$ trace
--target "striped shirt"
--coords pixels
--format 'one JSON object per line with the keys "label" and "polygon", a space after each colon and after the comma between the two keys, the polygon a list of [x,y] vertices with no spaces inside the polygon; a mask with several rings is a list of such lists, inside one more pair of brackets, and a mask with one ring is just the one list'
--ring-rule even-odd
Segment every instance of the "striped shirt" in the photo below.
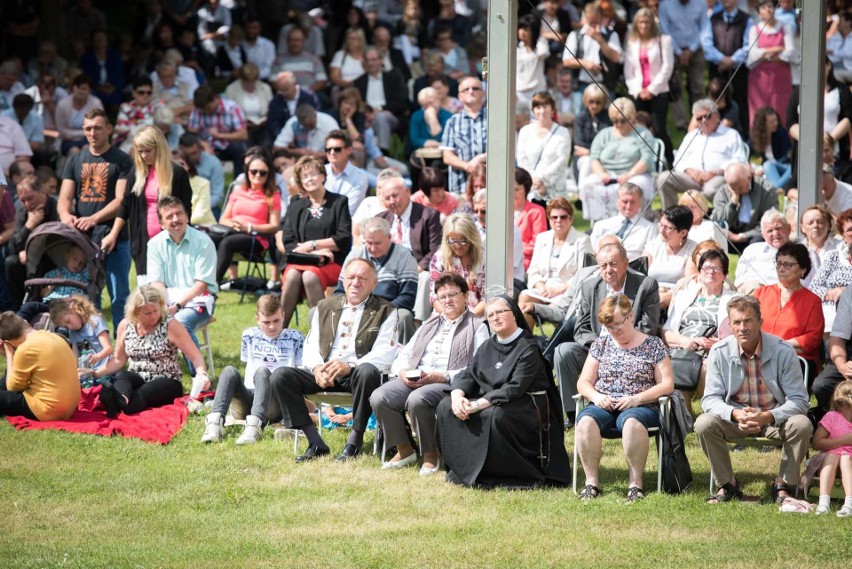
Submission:
{"label": "striped shirt", "polygon": [[775,398],[768,389],[766,384],[763,380],[760,370],[760,346],[751,357],[740,349],[740,356],[744,372],[744,380],[740,390],[733,396],[733,401],[747,407],[753,407],[762,410],[769,410],[775,408],[777,404]]}
{"label": "striped shirt", "polygon": [[212,113],[205,113],[197,107],[193,109],[189,119],[188,128],[193,131],[197,131],[201,137],[218,150],[225,150],[229,145],[229,141],[211,137],[208,130],[212,128],[225,133],[234,132],[246,128],[246,122],[242,111],[236,103],[223,97],[219,97],[217,109]]}
{"label": "striped shirt", "polygon": [[[471,117],[466,111],[462,111],[452,116],[447,122],[441,141],[442,146],[451,147],[461,160],[469,161],[478,155],[486,152],[488,123],[487,118],[487,110],[484,106],[475,117]],[[464,192],[467,176],[465,171],[449,167],[449,190],[454,193],[459,194]]]}

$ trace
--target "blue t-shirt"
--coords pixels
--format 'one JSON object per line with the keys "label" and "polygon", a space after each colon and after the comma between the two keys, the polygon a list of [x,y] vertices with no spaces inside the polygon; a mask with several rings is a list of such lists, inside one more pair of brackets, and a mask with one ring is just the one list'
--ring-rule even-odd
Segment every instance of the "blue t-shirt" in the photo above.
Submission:
{"label": "blue t-shirt", "polygon": [[257,326],[244,331],[242,335],[240,359],[246,363],[244,382],[247,389],[254,389],[254,373],[261,367],[265,367],[271,371],[283,366],[294,367],[301,365],[303,348],[305,337],[301,332],[285,328],[276,338],[269,338]]}
{"label": "blue t-shirt", "polygon": [[[58,267],[47,272],[43,278],[52,278],[78,281],[85,285],[89,280],[89,272],[87,267],[80,272],[75,273],[64,267]],[[85,294],[85,288],[79,288],[71,286],[56,286],[50,294],[43,298],[43,302],[48,302],[53,299],[66,298],[74,294]]]}
{"label": "blue t-shirt", "polygon": [[[104,319],[100,316],[95,316],[79,330],[70,330],[70,339],[74,347],[78,346],[80,342],[85,340],[89,342],[94,353],[99,353],[104,348],[99,338],[99,334],[110,331]],[[95,365],[94,369],[99,369],[105,365],[111,358],[104,358]]]}

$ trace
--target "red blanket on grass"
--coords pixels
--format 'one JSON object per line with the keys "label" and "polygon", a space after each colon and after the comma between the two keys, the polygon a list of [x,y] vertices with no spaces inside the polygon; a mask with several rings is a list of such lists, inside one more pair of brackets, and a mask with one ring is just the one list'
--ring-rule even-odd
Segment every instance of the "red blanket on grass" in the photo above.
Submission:
{"label": "red blanket on grass", "polygon": [[81,399],[77,409],[69,419],[62,421],[35,421],[22,417],[7,417],[8,422],[20,430],[40,430],[53,429],[71,432],[108,436],[117,435],[130,438],[136,438],[152,443],[167,444],[183,427],[186,422],[189,411],[185,404],[187,396],[178,397],[172,404],[146,410],[138,414],[128,415],[121,413],[114,419],[108,418],[104,409],[98,398],[101,387],[99,386],[82,389]]}

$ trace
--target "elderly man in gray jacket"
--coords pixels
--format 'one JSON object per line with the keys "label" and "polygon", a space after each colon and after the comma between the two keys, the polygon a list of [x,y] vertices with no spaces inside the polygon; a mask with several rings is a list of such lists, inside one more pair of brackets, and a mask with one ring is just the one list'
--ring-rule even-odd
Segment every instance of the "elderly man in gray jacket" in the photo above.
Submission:
{"label": "elderly man in gray jacket", "polygon": [[772,499],[779,500],[792,495],[792,489],[799,481],[801,463],[805,457],[813,429],[807,415],[809,397],[803,383],[801,369],[793,348],[778,337],[761,332],[760,303],[752,296],[739,296],[729,302],[727,308],[732,335],[716,344],[711,350],[708,359],[705,391],[701,403],[704,413],[696,420],[695,429],[701,446],[710,461],[718,491],[708,502],[724,502],[742,498],[742,492],[732,469],[727,441],[750,436],[763,436],[782,442],[782,456],[779,472],[772,487]]}

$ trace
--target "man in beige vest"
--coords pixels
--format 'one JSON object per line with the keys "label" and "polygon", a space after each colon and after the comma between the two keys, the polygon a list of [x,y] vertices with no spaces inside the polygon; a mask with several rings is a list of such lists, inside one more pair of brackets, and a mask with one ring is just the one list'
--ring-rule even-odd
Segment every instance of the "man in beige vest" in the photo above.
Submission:
{"label": "man in beige vest", "polygon": [[397,311],[390,303],[372,294],[377,284],[377,273],[372,263],[365,258],[352,258],[343,268],[344,295],[339,295],[320,301],[311,319],[310,330],[305,342],[301,368],[283,367],[276,370],[271,377],[272,393],[278,399],[286,428],[303,430],[310,445],[304,454],[296,458],[296,462],[304,462],[330,453],[311,420],[304,403],[304,396],[322,391],[352,392],[353,396],[353,426],[343,451],[336,459],[337,463],[360,455],[364,432],[372,411],[369,400],[372,393],[381,384],[381,370],[389,369],[397,353]]}

